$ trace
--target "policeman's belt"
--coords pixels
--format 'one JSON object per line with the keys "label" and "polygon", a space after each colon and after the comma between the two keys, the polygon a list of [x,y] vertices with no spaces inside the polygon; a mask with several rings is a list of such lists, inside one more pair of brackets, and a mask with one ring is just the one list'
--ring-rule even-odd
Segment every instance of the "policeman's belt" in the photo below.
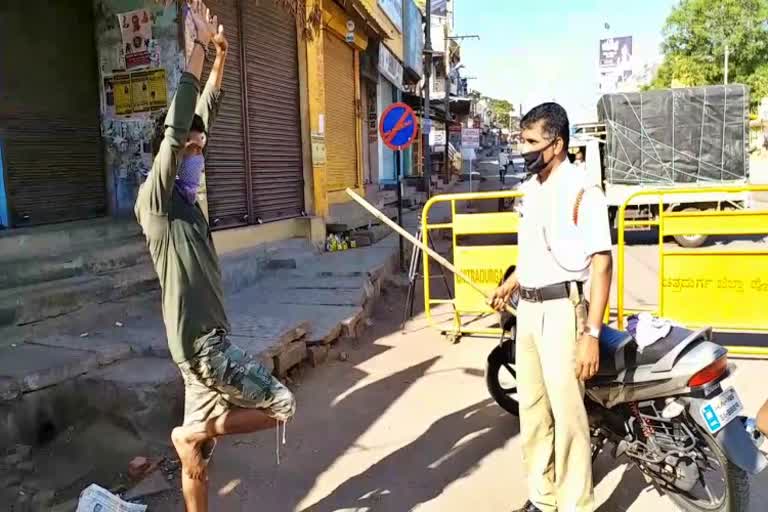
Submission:
{"label": "policeman's belt", "polygon": [[569,298],[571,297],[571,285],[576,286],[579,297],[583,296],[583,283],[574,281],[554,284],[539,288],[532,288],[520,287],[520,297],[529,302],[541,302]]}

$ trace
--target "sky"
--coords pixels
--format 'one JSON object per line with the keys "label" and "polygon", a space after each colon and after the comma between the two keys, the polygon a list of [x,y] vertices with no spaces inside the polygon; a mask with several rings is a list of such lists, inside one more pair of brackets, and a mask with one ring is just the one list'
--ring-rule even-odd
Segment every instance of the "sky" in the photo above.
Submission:
{"label": "sky", "polygon": [[[595,121],[598,92],[598,58],[599,40],[606,37],[633,36],[633,54],[642,61],[660,60],[661,31],[664,21],[678,0],[554,0],[532,1],[510,0],[454,0],[455,35],[478,34],[481,40],[462,40],[462,75],[477,78],[469,81],[469,87],[487,96],[511,101],[518,110],[521,103],[524,112],[544,101],[557,101],[565,107],[572,123]],[[610,24],[610,30],[605,30],[604,23]]]}

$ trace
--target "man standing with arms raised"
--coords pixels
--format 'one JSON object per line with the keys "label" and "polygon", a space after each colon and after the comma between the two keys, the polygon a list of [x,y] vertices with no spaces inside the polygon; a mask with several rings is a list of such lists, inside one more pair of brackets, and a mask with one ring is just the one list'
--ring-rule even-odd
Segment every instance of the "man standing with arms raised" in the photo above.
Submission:
{"label": "man standing with arms raised", "polygon": [[[601,189],[588,185],[585,173],[568,162],[569,122],[565,110],[557,103],[546,103],[533,108],[521,121],[524,155],[527,171],[533,176],[520,187],[523,194],[518,242],[519,252],[516,271],[495,293],[493,306],[500,311],[516,288],[520,293],[517,323],[516,366],[519,395],[521,437],[530,499],[518,512],[592,512],[594,508],[590,432],[583,400],[584,382],[596,374],[599,362],[599,334],[609,295],[612,268],[611,241],[606,203]],[[587,306],[584,288],[587,283],[592,285]]]}
{"label": "man standing with arms raised", "polygon": [[[207,463],[212,454],[216,438],[224,435],[250,433],[273,427],[291,417],[295,410],[295,401],[290,391],[273,377],[270,371],[227,339],[230,328],[224,308],[220,269],[209,226],[197,200],[197,193],[205,167],[204,150],[209,132],[222,97],[221,84],[228,46],[223,29],[200,0],[184,3],[187,66],[163,124],[163,131],[156,139],[156,154],[150,174],[140,188],[134,211],[144,233],[161,286],[163,314],[171,356],[181,370],[185,385],[185,409],[183,425],[174,429],[171,437],[182,463],[182,487],[187,510],[191,512],[208,511]],[[212,41],[216,48],[216,58],[209,78],[199,99],[199,82],[207,49]]]}

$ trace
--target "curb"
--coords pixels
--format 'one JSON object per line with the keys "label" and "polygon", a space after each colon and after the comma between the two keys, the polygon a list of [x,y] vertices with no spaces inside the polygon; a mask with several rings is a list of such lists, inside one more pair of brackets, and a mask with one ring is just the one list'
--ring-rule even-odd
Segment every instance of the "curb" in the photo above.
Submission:
{"label": "curb", "polygon": [[[88,339],[86,345],[80,337],[56,336],[21,344],[17,350],[30,351],[29,358],[34,361],[34,353],[46,351],[62,354],[62,364],[52,368],[41,367],[28,375],[21,371],[19,377],[0,377],[0,410],[6,411],[7,423],[0,431],[0,450],[18,443],[36,444],[42,425],[58,433],[76,422],[87,422],[106,415],[124,422],[126,417],[136,431],[157,431],[157,424],[152,424],[150,410],[161,402],[166,406],[159,422],[172,427],[174,418],[183,410],[183,389],[180,376],[164,343],[139,344],[123,340],[117,342],[95,336]],[[396,272],[398,262],[397,249],[392,247],[383,263],[357,274],[363,279],[361,303],[349,317],[341,319],[319,344],[310,342],[308,322],[296,322],[295,326],[285,331],[266,348],[252,354],[279,378],[285,378],[291,370],[305,363],[315,367],[327,361],[332,345],[341,339],[356,338],[364,332],[369,317],[387,277]],[[156,368],[154,377],[139,370],[145,366]],[[137,422],[130,420],[131,411],[139,415]],[[138,337],[141,329],[130,334]],[[128,409],[119,402],[131,404]],[[167,388],[168,392],[160,393],[161,388]],[[154,397],[163,397],[159,402]]]}

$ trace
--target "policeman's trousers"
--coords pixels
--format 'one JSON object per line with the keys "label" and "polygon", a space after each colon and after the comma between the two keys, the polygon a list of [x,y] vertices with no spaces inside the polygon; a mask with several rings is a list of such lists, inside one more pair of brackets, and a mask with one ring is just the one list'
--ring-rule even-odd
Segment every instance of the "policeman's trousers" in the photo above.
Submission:
{"label": "policeman's trousers", "polygon": [[528,478],[529,499],[544,512],[594,512],[594,499],[591,465],[591,450],[589,426],[583,400],[584,384],[577,378],[575,366],[576,342],[576,322],[574,305],[568,298],[541,302],[521,301],[518,308],[516,356],[517,381],[520,405],[520,422],[524,464]]}

